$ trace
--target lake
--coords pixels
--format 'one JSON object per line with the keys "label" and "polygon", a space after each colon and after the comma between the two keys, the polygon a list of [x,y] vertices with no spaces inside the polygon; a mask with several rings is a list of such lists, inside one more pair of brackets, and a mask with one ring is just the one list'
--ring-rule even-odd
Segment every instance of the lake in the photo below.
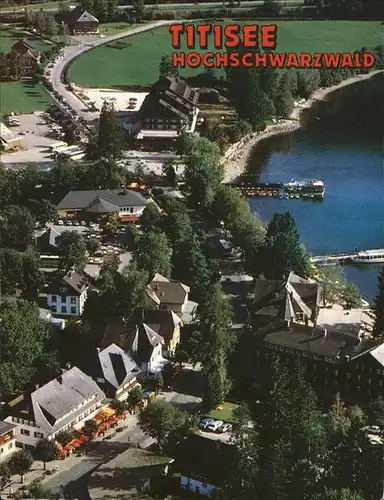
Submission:
{"label": "lake", "polygon": [[[326,182],[326,193],[322,202],[268,198],[250,198],[250,205],[263,221],[269,221],[274,212],[291,212],[296,221],[302,240],[308,251],[314,255],[363,249],[384,248],[384,176],[382,122],[371,120],[368,125],[366,120],[367,108],[361,113],[351,114],[348,101],[345,105],[347,109],[335,116],[322,117],[311,124],[305,131],[265,140],[257,145],[250,158],[247,173],[262,182],[282,182],[296,179],[317,178]],[[358,285],[363,297],[371,301],[377,291],[377,275],[381,266],[345,266],[346,277]]]}

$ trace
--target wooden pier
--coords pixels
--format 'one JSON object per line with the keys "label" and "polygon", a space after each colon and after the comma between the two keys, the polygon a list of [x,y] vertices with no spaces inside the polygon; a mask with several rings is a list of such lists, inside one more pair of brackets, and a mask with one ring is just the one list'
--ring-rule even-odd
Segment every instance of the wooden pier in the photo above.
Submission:
{"label": "wooden pier", "polygon": [[307,191],[288,191],[283,183],[228,183],[228,185],[240,191],[244,196],[251,197],[271,197],[285,199],[311,199],[315,201],[322,200],[324,196],[324,193]]}

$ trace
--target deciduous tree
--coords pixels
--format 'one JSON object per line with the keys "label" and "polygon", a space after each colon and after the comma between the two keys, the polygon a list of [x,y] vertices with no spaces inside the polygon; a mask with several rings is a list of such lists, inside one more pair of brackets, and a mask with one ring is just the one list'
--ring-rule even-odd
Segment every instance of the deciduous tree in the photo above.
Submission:
{"label": "deciduous tree", "polygon": [[36,444],[35,448],[34,448],[33,452],[35,459],[43,461],[43,467],[46,471],[46,463],[56,459],[58,455],[57,448],[55,442],[46,438],[41,438]]}
{"label": "deciduous tree", "polygon": [[56,244],[60,261],[60,269],[65,272],[74,267],[78,269],[83,269],[87,261],[87,250],[86,243],[82,236],[76,232],[64,231],[61,235],[56,238]]}
{"label": "deciduous tree", "polygon": [[373,332],[373,335],[377,340],[384,341],[384,270],[382,270],[378,277],[378,291],[374,303],[374,316],[375,320]]}
{"label": "deciduous tree", "polygon": [[135,251],[135,255],[139,268],[143,268],[148,272],[149,276],[153,276],[157,273],[163,274],[165,276],[170,276],[171,270],[171,251],[172,251],[165,233],[160,230],[143,232],[138,238]]}
{"label": "deciduous tree", "polygon": [[173,77],[177,77],[179,73],[177,67],[173,66],[172,62],[172,58],[168,55],[165,55],[161,57],[161,58],[159,66],[159,74],[160,78],[162,77],[166,77],[170,76]]}
{"label": "deciduous tree", "polygon": [[20,450],[13,454],[10,460],[10,467],[12,472],[20,475],[21,483],[23,483],[25,474],[29,471],[33,462],[33,458],[28,450]]}

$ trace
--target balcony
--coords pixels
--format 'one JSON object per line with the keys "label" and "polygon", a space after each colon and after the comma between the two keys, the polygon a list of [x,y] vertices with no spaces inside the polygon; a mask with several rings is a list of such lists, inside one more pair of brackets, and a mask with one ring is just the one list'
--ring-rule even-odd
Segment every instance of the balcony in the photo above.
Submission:
{"label": "balcony", "polygon": [[13,430],[1,436],[0,437],[0,446],[1,446],[15,438]]}

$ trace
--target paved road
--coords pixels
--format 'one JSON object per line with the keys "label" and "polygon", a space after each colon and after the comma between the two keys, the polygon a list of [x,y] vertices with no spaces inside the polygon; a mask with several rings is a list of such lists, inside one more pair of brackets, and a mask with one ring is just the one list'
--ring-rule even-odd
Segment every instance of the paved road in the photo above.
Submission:
{"label": "paved road", "polygon": [[[82,116],[88,121],[93,121],[95,118],[95,113],[90,113],[85,111],[85,107],[81,100],[77,98],[74,94],[66,89],[65,85],[62,81],[62,76],[67,66],[77,57],[81,54],[90,50],[93,48],[112,41],[146,31],[150,30],[158,26],[173,24],[169,21],[158,21],[132,30],[128,32],[124,32],[97,40],[88,45],[84,45],[72,47],[67,47],[64,51],[64,56],[59,59],[51,69],[50,75],[50,79],[54,90],[58,92],[66,101],[71,108]],[[96,117],[98,117],[98,113],[96,113]]]}
{"label": "paved road", "polygon": [[[148,8],[154,8],[162,10],[192,9],[207,8],[219,8],[223,6],[223,2],[218,2],[208,3],[202,2],[204,3],[175,3],[154,5],[152,6],[148,5]],[[264,4],[264,0],[254,0],[250,1],[241,1],[241,7],[255,7]],[[40,10],[42,9],[47,12],[54,12],[58,10],[58,7],[51,6],[47,8],[42,7],[41,4],[36,6],[32,6],[27,10]],[[24,6],[17,7],[0,9],[0,13],[11,13],[24,10]],[[300,5],[304,4],[304,0],[284,0],[280,2],[283,5]],[[132,10],[134,6],[130,5],[117,6],[118,10]],[[236,2],[234,6],[238,6]]]}

